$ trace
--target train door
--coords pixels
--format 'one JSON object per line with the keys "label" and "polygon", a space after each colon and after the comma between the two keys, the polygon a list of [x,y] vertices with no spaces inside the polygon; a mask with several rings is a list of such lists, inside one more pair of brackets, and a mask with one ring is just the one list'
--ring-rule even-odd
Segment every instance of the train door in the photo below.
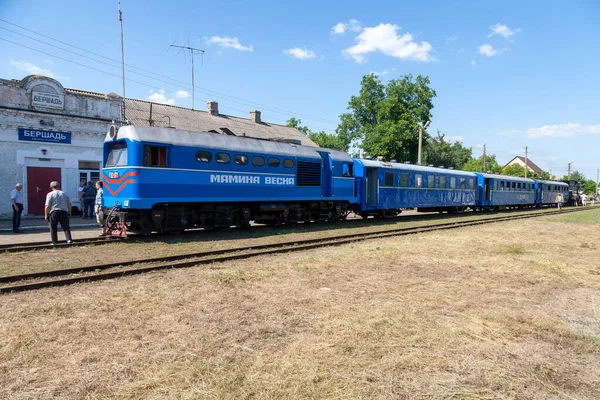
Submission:
{"label": "train door", "polygon": [[365,180],[366,182],[366,205],[376,205],[378,201],[378,197],[379,181],[377,174],[377,168],[366,168]]}
{"label": "train door", "polygon": [[494,182],[489,178],[485,178],[484,181],[484,201],[487,202],[491,201],[491,199],[493,187]]}
{"label": "train door", "polygon": [[329,197],[333,196],[333,170],[332,159],[330,153],[324,152],[319,152],[322,158],[322,178],[321,193],[323,197]]}

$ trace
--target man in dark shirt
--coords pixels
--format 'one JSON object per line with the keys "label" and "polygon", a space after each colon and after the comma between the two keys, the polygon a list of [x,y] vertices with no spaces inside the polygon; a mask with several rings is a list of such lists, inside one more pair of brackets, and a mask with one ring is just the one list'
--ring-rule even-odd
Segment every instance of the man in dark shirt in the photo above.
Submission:
{"label": "man in dark shirt", "polygon": [[51,235],[52,245],[57,245],[57,227],[59,222],[64,232],[68,244],[72,243],[72,239],[69,222],[69,217],[72,205],[68,196],[66,193],[59,189],[59,183],[56,181],[52,181],[50,185],[52,191],[47,194],[45,205],[45,219],[49,222]]}
{"label": "man in dark shirt", "polygon": [[13,225],[13,233],[19,233],[20,222],[21,220],[21,216],[23,209],[23,203],[22,184],[18,182],[15,187],[11,192],[11,200],[13,211],[13,217],[12,221]]}

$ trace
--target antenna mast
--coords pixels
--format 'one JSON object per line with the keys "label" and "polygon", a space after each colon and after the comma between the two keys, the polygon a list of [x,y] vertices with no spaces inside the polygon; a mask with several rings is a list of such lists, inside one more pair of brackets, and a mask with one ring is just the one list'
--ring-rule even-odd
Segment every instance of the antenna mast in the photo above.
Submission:
{"label": "antenna mast", "polygon": [[118,10],[120,25],[120,37],[121,45],[122,67],[122,83],[123,105],[123,120],[126,120],[125,113],[125,95],[126,97],[125,90],[125,70],[124,65],[125,67],[124,58],[124,47],[123,30],[123,26],[122,13],[120,7],[120,0],[118,0]]}
{"label": "antenna mast", "polygon": [[194,81],[194,51],[198,52],[202,55],[204,54],[205,50],[191,47],[190,46],[186,46],[170,45],[170,47],[175,47],[189,50],[191,55],[192,65],[191,75],[192,79],[192,110],[194,110],[195,86]]}

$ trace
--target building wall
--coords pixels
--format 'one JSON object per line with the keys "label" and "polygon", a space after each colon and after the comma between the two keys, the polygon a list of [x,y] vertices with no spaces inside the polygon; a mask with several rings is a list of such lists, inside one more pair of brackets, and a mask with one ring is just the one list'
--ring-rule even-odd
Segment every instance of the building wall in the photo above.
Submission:
{"label": "building wall", "polygon": [[[17,182],[22,182],[25,201],[24,214],[31,214],[31,200],[28,195],[28,186],[37,179],[28,175],[28,167],[59,168],[62,188],[71,198],[74,205],[78,205],[77,190],[81,171],[79,162],[92,162],[100,166],[102,159],[102,145],[110,122],[121,120],[122,99],[117,96],[107,96],[64,89],[60,83],[50,78],[38,76],[29,76],[22,80],[0,80],[0,167],[2,171],[0,175],[0,192],[4,197],[5,201],[0,202],[0,217],[9,217],[12,213],[9,193]],[[70,137],[70,143],[58,143],[53,139],[46,137],[37,137],[32,141],[26,139],[25,130],[43,131],[47,133],[61,132]],[[34,94],[47,93],[43,100],[54,102],[46,106],[39,101],[33,100]],[[46,194],[49,190],[49,182],[38,182],[39,190]]]}

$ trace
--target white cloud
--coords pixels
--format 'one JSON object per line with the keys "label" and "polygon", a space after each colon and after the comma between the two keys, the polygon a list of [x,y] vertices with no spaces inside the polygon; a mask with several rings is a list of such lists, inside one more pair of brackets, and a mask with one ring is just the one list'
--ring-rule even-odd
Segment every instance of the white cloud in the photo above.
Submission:
{"label": "white cloud", "polygon": [[490,37],[497,35],[502,36],[507,39],[511,36],[515,34],[520,31],[520,28],[518,28],[514,31],[510,29],[505,25],[499,23],[489,28],[493,31],[487,36]]}
{"label": "white cloud", "polygon": [[185,99],[190,98],[191,96],[189,92],[182,90],[178,90],[175,95],[175,97]]}
{"label": "white cloud", "polygon": [[586,135],[600,135],[600,124],[596,125],[585,125],[578,123],[568,123],[566,124],[547,125],[537,128],[530,128],[526,130],[526,135],[531,138],[563,137],[568,137]]}
{"label": "white cloud", "polygon": [[458,135],[455,136],[445,136],[444,139],[449,143],[459,142],[463,142],[465,137]]}
{"label": "white cloud", "polygon": [[479,53],[488,57],[490,57],[499,54],[499,51],[493,48],[493,46],[489,44],[484,44],[479,47]]}
{"label": "white cloud", "polygon": [[311,50],[305,49],[307,48],[290,48],[292,49],[284,50],[283,53],[291,56],[298,59],[314,59],[316,58],[316,54]]}
{"label": "white cloud", "polygon": [[429,43],[425,42],[418,44],[412,41],[413,37],[410,33],[406,33],[402,36],[398,36],[397,32],[400,28],[396,25],[382,23],[375,27],[366,27],[356,38],[357,44],[343,51],[343,53],[353,58],[356,62],[360,63],[364,62],[364,55],[372,52],[379,51],[389,56],[403,59],[407,59],[426,62],[432,60],[430,53],[433,49]]}
{"label": "white cloud", "polygon": [[450,43],[456,40],[457,40],[457,36],[455,35],[451,36],[446,36],[444,40],[445,40],[446,43]]}
{"label": "white cloud", "polygon": [[390,69],[384,69],[384,70],[380,72],[372,71],[371,74],[373,74],[377,76],[384,76],[388,75],[393,72],[397,70],[396,68],[392,68]]}
{"label": "white cloud", "polygon": [[49,77],[54,79],[69,80],[69,77],[60,77],[55,75],[51,70],[47,69],[37,66],[32,63],[25,61],[18,61],[10,60],[10,65],[28,73],[34,75],[41,75]]}
{"label": "white cloud", "polygon": [[476,65],[476,62],[473,58],[471,61],[471,65]]}
{"label": "white cloud", "polygon": [[332,28],[331,33],[333,35],[341,35],[348,31],[360,32],[362,28],[361,29],[360,23],[359,21],[355,19],[351,19],[348,23],[343,23],[341,22],[337,24]]}
{"label": "white cloud", "polygon": [[241,51],[246,51],[253,52],[253,44],[248,47],[241,45],[236,37],[233,38],[225,36],[223,37],[215,36],[211,36],[213,37],[208,38],[208,43],[213,44],[217,44],[222,47],[227,48],[232,48]]}
{"label": "white cloud", "polygon": [[161,89],[157,92],[153,91],[155,90],[150,90],[150,94],[147,99],[153,102],[162,104],[173,105],[175,104],[175,100],[174,98],[170,99],[167,98],[165,94],[165,89]]}

